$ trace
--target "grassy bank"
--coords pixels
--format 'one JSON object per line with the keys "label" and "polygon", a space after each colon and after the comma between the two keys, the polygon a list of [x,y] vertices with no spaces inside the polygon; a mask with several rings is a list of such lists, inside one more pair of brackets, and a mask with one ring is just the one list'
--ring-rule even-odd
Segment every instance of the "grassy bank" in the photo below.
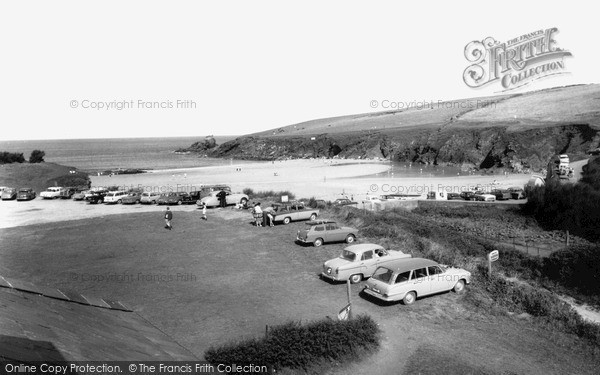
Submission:
{"label": "grassy bank", "polygon": [[[533,257],[508,247],[501,247],[483,236],[470,233],[470,225],[486,226],[490,220],[505,224],[506,230],[522,228],[533,235],[536,230],[542,236],[542,230],[536,225],[523,225],[532,219],[510,211],[482,208],[467,210],[440,207],[410,212],[402,210],[394,210],[382,212],[372,212],[350,208],[332,209],[332,213],[341,220],[360,229],[361,236],[388,247],[398,248],[415,256],[433,259],[441,263],[465,268],[473,272],[475,280],[471,288],[469,299],[475,306],[487,308],[496,313],[523,312],[538,318],[541,324],[549,327],[556,326],[564,333],[577,335],[597,350],[600,345],[600,328],[596,325],[586,322],[569,306],[544,288],[551,287],[580,299],[598,304],[600,251],[597,245],[589,244],[554,253],[551,257],[544,259]],[[485,256],[493,249],[500,249],[500,259],[495,265],[496,276],[491,279],[487,278]],[[532,286],[517,285],[506,281],[506,276],[527,280]]]}

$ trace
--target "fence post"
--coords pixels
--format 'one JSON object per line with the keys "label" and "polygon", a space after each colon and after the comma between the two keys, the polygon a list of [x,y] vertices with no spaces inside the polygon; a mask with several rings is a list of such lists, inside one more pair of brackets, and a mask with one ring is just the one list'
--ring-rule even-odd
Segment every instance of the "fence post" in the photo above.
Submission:
{"label": "fence post", "polygon": [[568,249],[570,242],[570,237],[569,230],[566,230],[566,246]]}

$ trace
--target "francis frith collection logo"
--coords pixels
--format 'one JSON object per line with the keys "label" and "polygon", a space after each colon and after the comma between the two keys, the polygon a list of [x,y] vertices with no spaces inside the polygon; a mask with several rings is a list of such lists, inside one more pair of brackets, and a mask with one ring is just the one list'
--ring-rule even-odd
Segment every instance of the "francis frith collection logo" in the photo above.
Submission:
{"label": "francis frith collection logo", "polygon": [[491,37],[487,37],[481,41],[473,41],[466,45],[464,52],[466,59],[472,64],[466,68],[463,74],[463,79],[466,85],[473,88],[477,88],[494,83],[499,83],[502,87],[501,91],[506,91],[518,88],[528,84],[538,79],[553,75],[566,73],[565,68],[564,58],[572,55],[569,51],[559,48],[554,37],[558,31],[557,27],[556,28],[542,29],[514,38],[502,43]]}

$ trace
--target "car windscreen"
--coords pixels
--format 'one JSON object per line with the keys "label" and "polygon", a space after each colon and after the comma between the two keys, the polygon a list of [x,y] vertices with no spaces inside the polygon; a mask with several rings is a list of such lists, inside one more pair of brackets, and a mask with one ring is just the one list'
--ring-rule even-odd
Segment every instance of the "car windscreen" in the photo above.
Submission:
{"label": "car windscreen", "polygon": [[345,250],[344,249],[340,257],[343,259],[351,261],[354,261],[356,258],[356,254],[351,251]]}

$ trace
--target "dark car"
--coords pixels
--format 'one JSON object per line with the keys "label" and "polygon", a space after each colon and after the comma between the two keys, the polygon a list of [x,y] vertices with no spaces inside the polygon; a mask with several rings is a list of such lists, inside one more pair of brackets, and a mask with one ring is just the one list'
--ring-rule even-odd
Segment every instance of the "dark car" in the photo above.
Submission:
{"label": "dark car", "polygon": [[359,202],[354,202],[349,199],[345,198],[339,198],[341,199],[336,199],[333,203],[333,205],[338,206],[353,205],[357,205],[358,203]]}
{"label": "dark car", "polygon": [[158,205],[166,204],[167,205],[171,205],[178,204],[176,205],[187,204],[191,204],[196,203],[196,199],[195,199],[186,192],[168,192],[170,193],[165,193],[160,196],[157,201]]}
{"label": "dark car", "polygon": [[447,199],[450,200],[463,200],[463,197],[462,199],[461,194],[457,193],[449,192],[451,193],[447,193]]}
{"label": "dark car", "polygon": [[32,190],[34,189],[28,188],[20,188],[17,194],[17,201],[27,201],[32,200],[36,198],[36,192]]}
{"label": "dark car", "polygon": [[357,229],[349,227],[345,227],[338,225],[335,221],[325,220],[313,220],[306,223],[308,226],[306,229],[297,231],[297,241],[303,243],[312,243],[316,248],[327,242],[339,242],[344,241],[348,243],[351,243],[355,241],[358,231]]}
{"label": "dark car", "polygon": [[475,200],[475,193],[470,191],[465,191],[460,193],[460,197],[464,200],[466,200],[470,201]]}
{"label": "dark car", "polygon": [[109,191],[98,190],[93,192],[88,193],[85,197],[85,200],[89,202],[91,204],[100,204],[104,202],[104,199],[108,192]]}
{"label": "dark car", "polygon": [[505,189],[495,189],[491,191],[491,194],[495,196],[496,198],[496,200],[506,200],[511,199],[511,193],[509,190]]}

